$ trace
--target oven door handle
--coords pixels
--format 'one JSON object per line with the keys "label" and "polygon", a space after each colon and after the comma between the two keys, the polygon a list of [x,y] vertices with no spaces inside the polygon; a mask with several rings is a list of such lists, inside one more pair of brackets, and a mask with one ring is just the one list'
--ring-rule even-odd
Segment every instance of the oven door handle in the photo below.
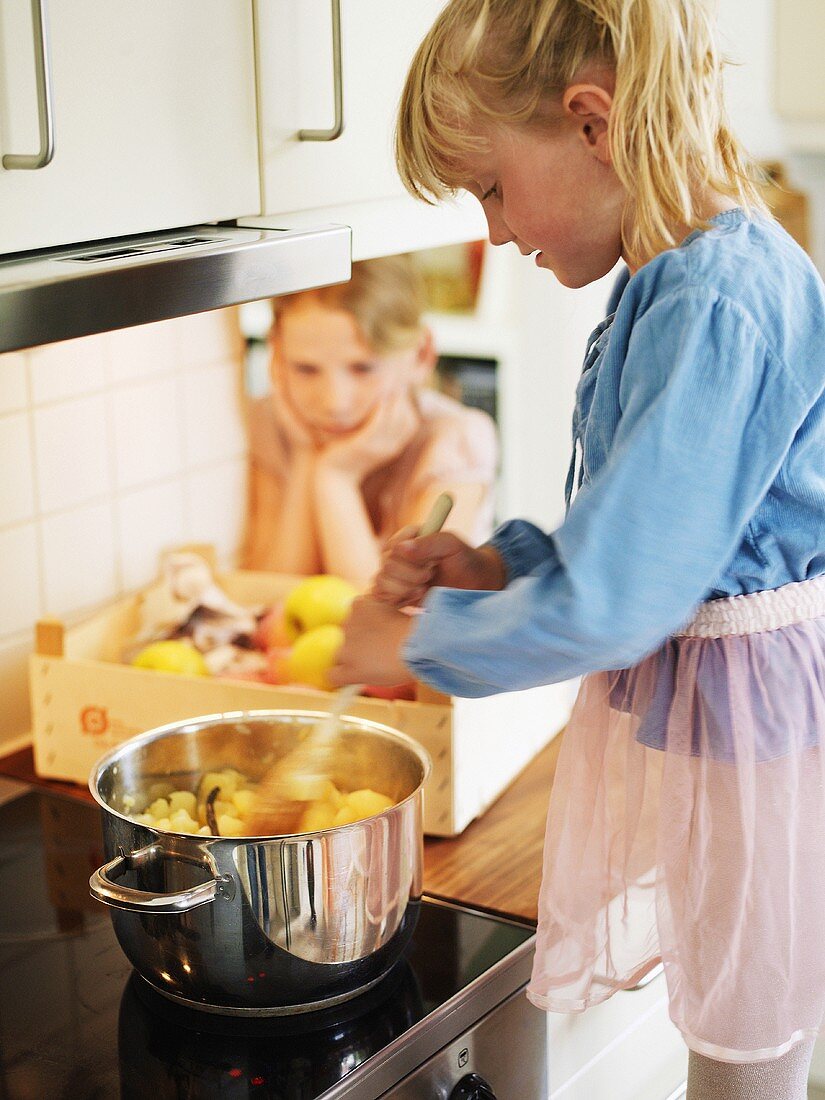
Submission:
{"label": "oven door handle", "polygon": [[[662,960],[654,963],[648,971],[644,973],[634,986],[630,987],[623,987],[616,992],[630,993],[642,990],[652,982],[661,976],[664,972],[664,965]],[[600,974],[594,974],[592,980],[594,984],[602,984],[606,986],[615,986],[615,980]]]}
{"label": "oven door handle", "polygon": [[634,986],[625,988],[624,992],[631,992],[638,991],[644,988],[664,973],[664,964],[660,961],[644,974]]}
{"label": "oven door handle", "polygon": [[165,893],[154,892],[122,885],[116,880],[129,870],[148,867],[154,862],[168,856],[161,845],[154,843],[144,848],[128,854],[124,852],[95,871],[89,879],[90,895],[110,907],[142,913],[165,914],[180,913],[212,902],[218,897],[230,899],[234,894],[234,884],[231,876],[219,876],[211,858],[195,865],[206,868],[212,877],[204,882],[180,891]]}

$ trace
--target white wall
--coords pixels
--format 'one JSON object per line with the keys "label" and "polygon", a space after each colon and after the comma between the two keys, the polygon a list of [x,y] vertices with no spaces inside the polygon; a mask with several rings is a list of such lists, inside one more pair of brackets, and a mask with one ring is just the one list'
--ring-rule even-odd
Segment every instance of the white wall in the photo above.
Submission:
{"label": "white wall", "polygon": [[799,155],[790,153],[783,132],[782,122],[773,107],[773,93],[776,65],[775,61],[774,0],[719,0],[719,25],[726,54],[736,65],[729,66],[726,77],[729,113],[735,129],[751,153],[761,159],[780,159],[787,163],[791,185],[808,194],[811,203],[812,255],[821,272],[825,272],[825,155]]}
{"label": "white wall", "polygon": [[752,154],[761,159],[784,155],[786,150],[781,123],[773,108],[774,55],[773,0],[719,0],[719,38],[724,53],[731,63],[726,70],[726,90],[728,110],[735,131]]}
{"label": "white wall", "polygon": [[225,310],[0,356],[0,662],[0,748],[7,750],[29,731],[26,659],[32,648],[34,623],[43,616],[73,619],[153,580],[161,550],[189,541],[214,542],[225,562],[237,545],[245,502],[245,441],[239,401],[241,346],[235,311]]}
{"label": "white wall", "polygon": [[529,519],[550,530],[562,520],[564,508],[563,492],[571,451],[571,422],[576,388],[589,335],[603,316],[614,277],[610,276],[581,290],[570,290],[560,285],[552,274],[536,267],[533,261],[506,247],[493,250],[490,261],[499,267],[501,321],[507,323],[510,334],[508,353],[501,366],[502,428],[505,459],[510,465],[505,480],[507,513]]}

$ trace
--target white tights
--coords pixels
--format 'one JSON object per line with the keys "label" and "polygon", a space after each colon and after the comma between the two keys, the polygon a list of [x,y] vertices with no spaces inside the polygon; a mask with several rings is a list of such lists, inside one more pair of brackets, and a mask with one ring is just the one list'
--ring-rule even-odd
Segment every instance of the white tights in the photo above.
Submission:
{"label": "white tights", "polygon": [[813,1041],[798,1043],[782,1056],[771,1060],[739,1064],[721,1062],[690,1051],[686,1100],[806,1100],[808,1074],[813,1051]]}

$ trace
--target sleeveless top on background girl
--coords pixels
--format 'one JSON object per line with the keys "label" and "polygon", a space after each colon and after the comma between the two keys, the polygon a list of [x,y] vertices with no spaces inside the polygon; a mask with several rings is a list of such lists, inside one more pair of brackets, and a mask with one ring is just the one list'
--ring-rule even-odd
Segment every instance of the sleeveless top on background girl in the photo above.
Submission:
{"label": "sleeveless top on background girl", "polygon": [[[492,530],[498,450],[495,427],[491,418],[481,410],[464,406],[445,394],[426,388],[416,391],[415,400],[420,419],[418,431],[399,455],[367,476],[362,484],[363,497],[376,534],[384,542],[408,521],[411,509],[422,493],[434,485],[458,487],[463,484],[477,484],[483,486],[483,495],[477,513],[474,530],[466,534],[469,541],[476,545],[488,538]],[[271,398],[267,396],[249,403],[250,461],[262,471],[282,482],[289,476],[289,451],[271,407]]]}
{"label": "sleeveless top on background girl", "polygon": [[415,674],[445,692],[477,696],[586,674],[562,745],[549,807],[531,1000],[547,1010],[580,1011],[635,983],[662,958],[673,1020],[692,1049],[716,1059],[745,1062],[778,1057],[798,1041],[822,1032],[825,1001],[825,288],[809,259],[775,222],[734,209],[640,269],[629,281],[615,312],[593,334],[577,393],[567,518],[550,536],[523,520],[505,524],[492,538],[508,566],[509,586],[500,594],[433,590],[404,653]]}

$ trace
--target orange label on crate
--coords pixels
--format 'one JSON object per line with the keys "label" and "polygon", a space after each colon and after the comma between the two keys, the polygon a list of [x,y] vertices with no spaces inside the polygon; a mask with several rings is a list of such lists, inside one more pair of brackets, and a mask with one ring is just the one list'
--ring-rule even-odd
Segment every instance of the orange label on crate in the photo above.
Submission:
{"label": "orange label on crate", "polygon": [[103,707],[93,705],[84,707],[80,713],[80,723],[82,732],[96,736],[104,734],[109,728],[109,719],[107,709]]}
{"label": "orange label on crate", "polygon": [[99,705],[86,705],[80,709],[78,716],[80,732],[92,738],[102,745],[114,745],[140,732],[143,727],[130,725],[118,718],[111,715],[108,707]]}

